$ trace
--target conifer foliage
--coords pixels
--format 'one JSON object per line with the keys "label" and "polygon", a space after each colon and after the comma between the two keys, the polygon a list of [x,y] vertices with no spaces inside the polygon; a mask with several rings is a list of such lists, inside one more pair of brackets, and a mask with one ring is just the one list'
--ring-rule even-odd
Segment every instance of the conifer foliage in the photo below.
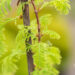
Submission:
{"label": "conifer foliage", "polygon": [[[51,18],[51,14],[47,14],[43,15],[40,17],[38,16],[39,12],[39,11],[48,6],[51,7],[55,8],[55,11],[56,9],[58,13],[63,14],[68,14],[70,8],[71,8],[69,3],[71,2],[68,0],[45,0],[47,1],[43,0],[30,0],[27,2],[21,2],[21,0],[19,0],[17,6],[18,4],[17,9],[17,13],[15,18],[10,18],[12,17],[8,18],[7,16],[12,9],[11,6],[11,0],[0,0],[0,75],[17,75],[17,73],[19,68],[23,68],[25,66],[18,67],[17,63],[21,63],[20,60],[22,57],[24,60],[24,56],[29,50],[30,48],[33,54],[33,62],[35,66],[34,71],[29,74],[32,75],[58,75],[59,73],[59,72],[56,68],[55,66],[59,65],[61,62],[61,57],[59,48],[56,47],[51,44],[50,43],[51,43],[48,39],[49,43],[46,42],[42,42],[41,39],[46,36],[44,35],[49,35],[50,40],[51,39],[54,39],[59,40],[61,36],[56,32],[48,29],[46,25],[50,25],[50,19],[52,22]],[[15,48],[14,48],[10,50],[8,48],[6,43],[5,42],[6,38],[5,40],[5,34],[4,36],[3,30],[5,26],[6,23],[12,21],[16,22],[16,19],[18,19],[20,14],[22,14],[22,8],[25,4],[32,5],[34,10],[34,13],[36,17],[34,20],[30,21],[30,26],[27,26],[29,27],[22,25],[24,24],[20,25],[17,25],[17,27],[19,30],[15,40],[16,44]],[[29,44],[29,46],[26,46],[25,41],[25,40],[29,40],[29,36],[30,38],[31,36],[32,44]],[[28,33],[28,30],[31,30],[31,34]],[[25,71],[22,71],[23,69],[19,71],[23,72]],[[43,27],[44,26],[43,30],[41,27]],[[40,9],[39,7],[40,5]]]}

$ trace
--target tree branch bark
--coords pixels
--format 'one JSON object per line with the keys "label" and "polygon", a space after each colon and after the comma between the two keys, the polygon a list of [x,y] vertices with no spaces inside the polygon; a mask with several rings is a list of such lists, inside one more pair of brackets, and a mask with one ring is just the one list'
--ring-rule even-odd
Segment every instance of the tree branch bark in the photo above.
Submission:
{"label": "tree branch bark", "polygon": [[[30,22],[29,9],[29,4],[26,3],[26,5],[25,3],[22,9],[23,13],[23,20],[24,26],[30,26]],[[28,53],[27,51],[27,54],[28,66],[29,75],[30,75],[30,72],[33,72],[34,68],[32,55],[31,48]],[[32,43],[31,38],[30,36],[29,40],[25,40],[25,41],[27,47],[29,43],[31,46]],[[28,0],[21,0],[21,2],[28,2]],[[31,30],[28,30],[28,33],[31,34]]]}

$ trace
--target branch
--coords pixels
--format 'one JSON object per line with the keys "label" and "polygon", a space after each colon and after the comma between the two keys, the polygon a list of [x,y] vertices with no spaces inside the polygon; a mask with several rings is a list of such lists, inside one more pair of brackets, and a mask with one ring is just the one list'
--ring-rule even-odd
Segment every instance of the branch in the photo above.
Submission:
{"label": "branch", "polygon": [[[28,26],[26,27],[30,26],[30,22],[29,11],[29,4],[24,4],[22,8],[23,14],[23,20],[24,26]],[[34,68],[33,60],[32,55],[31,48],[28,53],[27,51],[28,66],[29,75],[30,75],[30,72],[33,72]],[[28,48],[28,46],[32,44],[31,36],[30,38],[29,36],[29,40],[25,40],[26,47]],[[24,2],[28,2],[28,0],[21,0],[22,4]],[[29,34],[27,35],[31,34],[31,30],[28,30],[28,32]],[[27,48],[27,50],[28,50],[28,49]]]}
{"label": "branch", "polygon": [[38,42],[40,42],[41,38],[40,29],[40,25],[39,21],[38,12],[34,3],[34,0],[31,0],[31,2],[33,6],[35,14],[37,20],[38,30]]}
{"label": "branch", "polygon": [[17,7],[19,5],[20,1],[20,0],[17,1]]}

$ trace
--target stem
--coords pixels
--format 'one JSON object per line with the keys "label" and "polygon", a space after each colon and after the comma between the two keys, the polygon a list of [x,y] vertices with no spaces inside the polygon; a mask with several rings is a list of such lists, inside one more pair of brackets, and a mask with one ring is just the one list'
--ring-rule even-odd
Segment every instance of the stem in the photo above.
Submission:
{"label": "stem", "polygon": [[20,1],[20,0],[17,1],[17,7],[19,5]]}
{"label": "stem", "polygon": [[34,0],[31,0],[31,2],[33,6],[35,14],[37,20],[38,30],[38,42],[40,42],[41,38],[40,29],[40,25],[39,21],[38,12],[34,3]]}
{"label": "stem", "polygon": [[[24,4],[22,8],[23,14],[23,20],[24,26],[29,26],[30,26],[30,22],[29,11],[29,4]],[[34,68],[32,55],[31,48],[28,53],[27,51],[27,54],[28,66],[29,75],[30,75],[30,72],[33,72]],[[28,48],[28,46],[32,44],[31,36],[30,38],[29,36],[29,40],[25,40],[26,47]],[[21,0],[22,4],[24,2],[28,2],[28,0]],[[28,30],[28,33],[31,34],[31,30]],[[27,28],[28,27],[26,27],[26,28]],[[27,48],[27,50],[28,50],[28,49]]]}

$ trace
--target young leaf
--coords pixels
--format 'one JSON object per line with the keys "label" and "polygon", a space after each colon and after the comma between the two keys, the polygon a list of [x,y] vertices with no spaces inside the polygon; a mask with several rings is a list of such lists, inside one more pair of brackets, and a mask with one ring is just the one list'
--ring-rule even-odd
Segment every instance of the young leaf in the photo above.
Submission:
{"label": "young leaf", "polygon": [[64,14],[68,14],[69,13],[69,9],[71,9],[70,4],[69,5],[70,1],[68,0],[51,0],[51,4],[50,2],[51,6],[53,6],[59,11]]}

